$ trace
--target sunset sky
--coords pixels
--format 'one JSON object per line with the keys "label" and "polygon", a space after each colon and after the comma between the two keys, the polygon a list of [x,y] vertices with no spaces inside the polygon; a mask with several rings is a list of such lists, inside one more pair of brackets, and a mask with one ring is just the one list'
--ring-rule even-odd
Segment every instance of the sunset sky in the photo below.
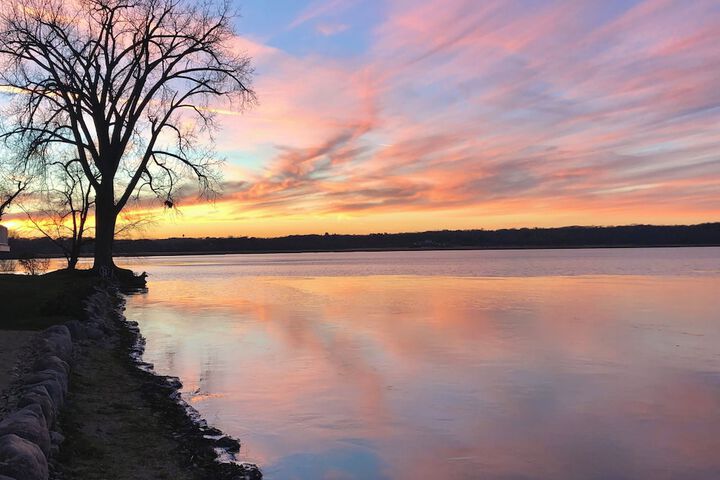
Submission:
{"label": "sunset sky", "polygon": [[145,232],[149,236],[255,235],[272,236],[296,233],[354,233],[583,224],[690,223],[720,220],[720,3],[716,0],[579,1],[403,0],[368,1],[352,0],[242,0],[236,45],[254,58],[259,105],[242,115],[228,108],[222,115],[216,150],[226,159],[223,196],[211,204],[184,198],[177,212],[158,209],[156,223]]}

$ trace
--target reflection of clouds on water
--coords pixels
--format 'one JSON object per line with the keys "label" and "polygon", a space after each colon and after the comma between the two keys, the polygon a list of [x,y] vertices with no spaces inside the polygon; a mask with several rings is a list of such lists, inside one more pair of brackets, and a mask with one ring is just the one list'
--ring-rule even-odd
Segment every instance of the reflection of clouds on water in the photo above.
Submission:
{"label": "reflection of clouds on water", "polygon": [[[426,478],[430,470],[443,478],[654,478],[711,478],[720,471],[720,418],[718,411],[720,359],[716,352],[720,331],[715,318],[720,279],[713,276],[579,275],[586,261],[583,252],[547,252],[554,258],[564,255],[566,265],[579,258],[575,276],[450,277],[442,275],[407,275],[399,268],[397,275],[311,276],[304,275],[250,276],[237,273],[236,259],[210,266],[160,268],[147,293],[128,300],[128,318],[139,321],[148,340],[146,357],[162,372],[181,376],[188,392],[198,389],[197,407],[206,418],[243,441],[242,458],[265,466],[266,478],[324,478],[321,473],[352,474],[346,478]],[[426,256],[445,258],[456,271],[485,258],[475,252],[425,252]],[[696,261],[710,262],[706,249],[671,250],[681,270]],[[399,253],[387,253],[388,262],[402,263]],[[657,249],[642,257],[653,263]]]}
{"label": "reflection of clouds on water", "polygon": [[368,479],[383,480],[394,478],[388,475],[387,468],[377,454],[368,449],[364,449],[360,447],[348,447],[344,449],[334,449],[322,451],[315,453],[303,453],[288,455],[279,459],[275,462],[264,467],[263,472],[267,477],[277,473],[279,477],[291,480],[349,480],[353,479],[362,480]]}

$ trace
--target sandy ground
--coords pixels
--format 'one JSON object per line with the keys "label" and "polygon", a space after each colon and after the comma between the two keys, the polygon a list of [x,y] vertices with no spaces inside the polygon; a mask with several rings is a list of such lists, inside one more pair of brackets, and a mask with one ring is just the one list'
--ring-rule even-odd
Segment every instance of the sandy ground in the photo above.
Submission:
{"label": "sandy ground", "polygon": [[11,383],[14,378],[10,375],[16,362],[17,356],[33,335],[37,333],[33,331],[0,330],[0,392],[4,391],[7,386]]}

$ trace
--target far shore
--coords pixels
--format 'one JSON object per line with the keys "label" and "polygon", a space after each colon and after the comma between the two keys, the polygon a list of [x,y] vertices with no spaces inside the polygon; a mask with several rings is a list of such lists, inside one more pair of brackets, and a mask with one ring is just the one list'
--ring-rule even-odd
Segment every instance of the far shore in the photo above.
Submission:
{"label": "far shore", "polygon": [[[707,244],[665,244],[643,245],[588,245],[566,246],[502,246],[480,247],[443,247],[391,248],[364,248],[342,249],[314,249],[280,250],[206,251],[132,252],[117,252],[113,255],[117,258],[144,257],[189,256],[251,255],[284,254],[329,253],[416,252],[443,251],[502,251],[525,250],[573,250],[622,249],[675,248],[693,248],[720,247],[720,243],[709,243]],[[64,258],[59,253],[42,255],[48,258]],[[80,258],[87,259],[93,258],[92,253],[80,255]],[[4,258],[16,260],[17,256],[9,255]]]}
{"label": "far shore", "polygon": [[[351,234],[308,234],[266,238],[242,236],[216,237],[175,237],[160,239],[116,239],[115,244],[115,257],[136,257],[198,255],[373,252],[445,251],[452,250],[545,250],[572,249],[715,247],[720,246],[720,222],[691,225],[634,225],[601,227],[593,226],[576,226],[545,228],[526,228],[491,230],[445,230],[399,233]],[[60,258],[60,249],[47,238],[10,238],[11,256],[16,257],[27,254]],[[84,252],[84,257],[92,257],[92,241]]]}

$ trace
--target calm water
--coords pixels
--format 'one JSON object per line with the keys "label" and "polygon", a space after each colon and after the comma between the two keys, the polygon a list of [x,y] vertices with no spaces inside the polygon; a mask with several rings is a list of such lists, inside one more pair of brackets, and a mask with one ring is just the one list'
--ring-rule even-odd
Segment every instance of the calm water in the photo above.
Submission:
{"label": "calm water", "polygon": [[267,479],[671,479],[718,479],[720,470],[720,248],[678,249],[343,253],[169,257],[130,261],[129,266],[150,273],[149,292],[129,298],[127,318],[138,321],[147,340],[146,360],[155,364],[157,372],[182,377],[185,396],[210,422],[243,441],[242,459],[260,464]]}

